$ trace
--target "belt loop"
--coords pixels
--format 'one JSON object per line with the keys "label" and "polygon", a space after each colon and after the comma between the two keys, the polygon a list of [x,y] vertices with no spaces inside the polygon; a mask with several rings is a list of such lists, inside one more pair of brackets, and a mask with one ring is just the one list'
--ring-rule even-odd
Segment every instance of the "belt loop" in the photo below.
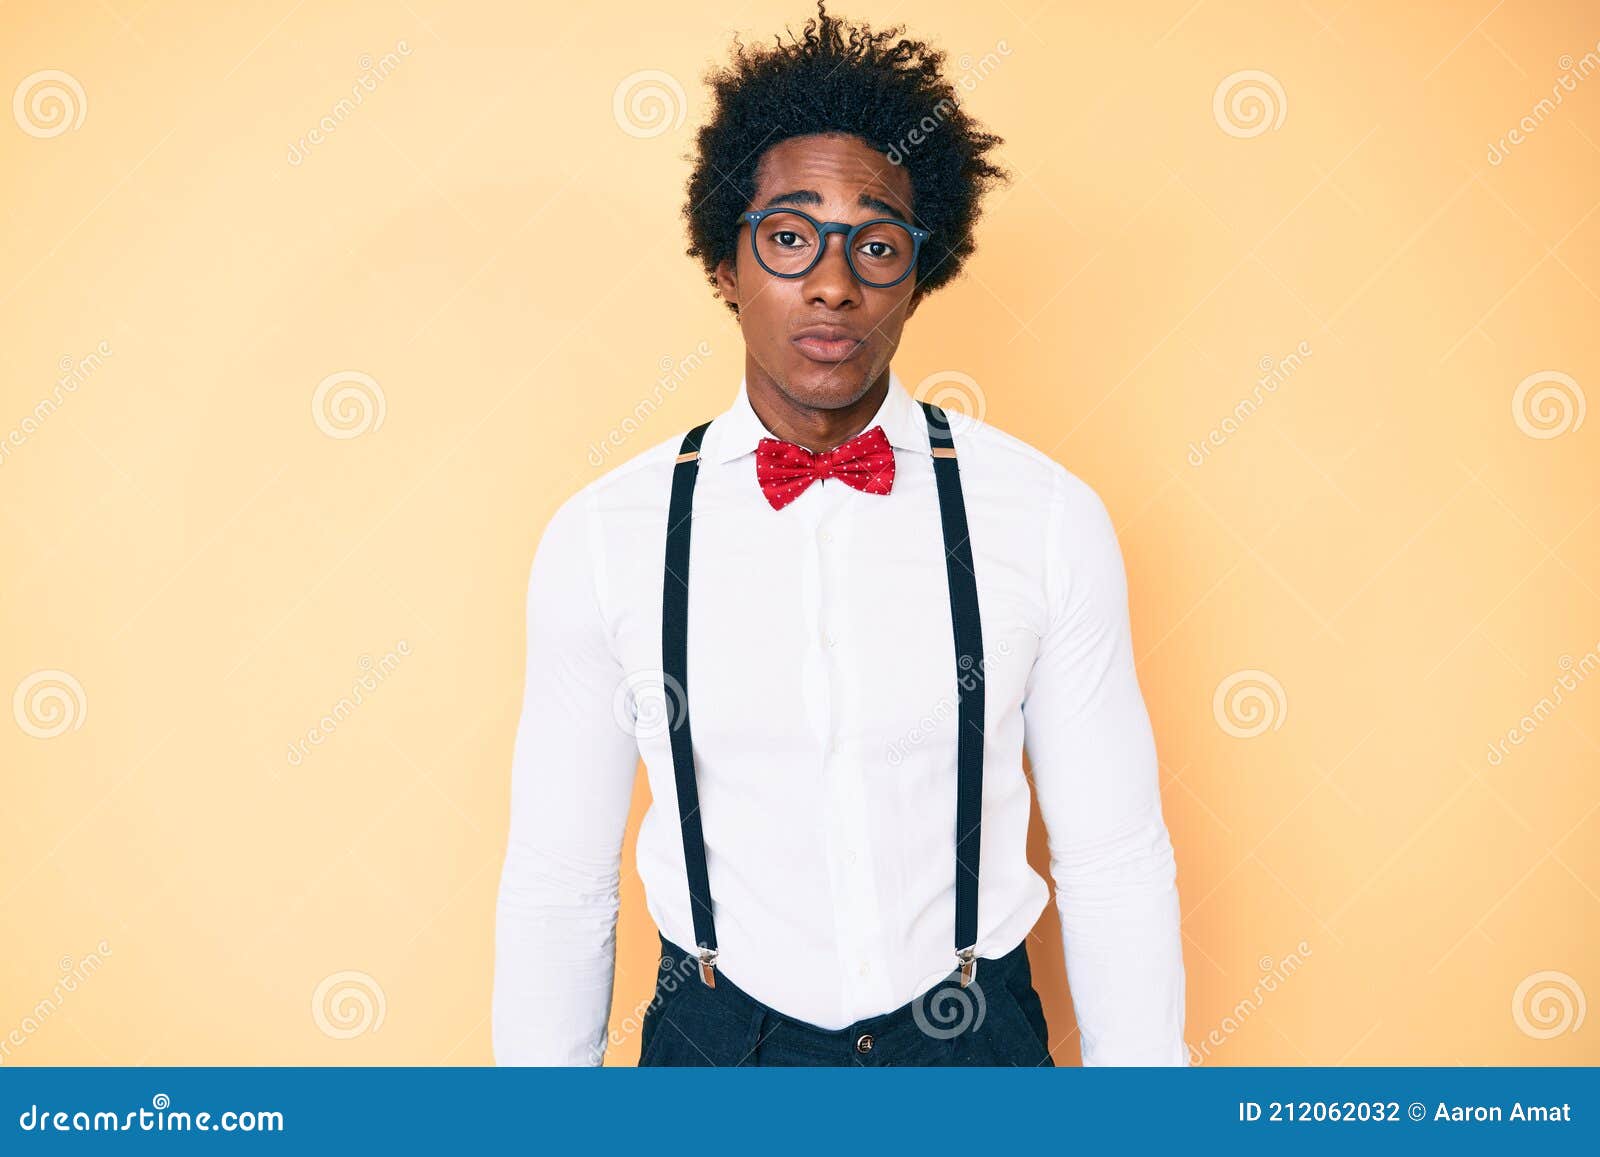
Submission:
{"label": "belt loop", "polygon": [[757,1006],[753,1012],[744,1043],[744,1051],[741,1059],[737,1062],[737,1066],[755,1066],[759,1063],[754,1059],[763,1039],[763,1031],[768,1015],[766,1008],[756,1001]]}

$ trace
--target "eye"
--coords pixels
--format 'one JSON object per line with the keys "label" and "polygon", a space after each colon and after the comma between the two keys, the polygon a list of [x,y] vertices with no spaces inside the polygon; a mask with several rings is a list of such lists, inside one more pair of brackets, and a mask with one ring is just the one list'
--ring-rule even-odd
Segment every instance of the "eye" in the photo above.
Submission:
{"label": "eye", "polygon": [[772,234],[772,240],[782,248],[797,248],[806,243],[805,239],[797,232],[793,230],[778,230]]}

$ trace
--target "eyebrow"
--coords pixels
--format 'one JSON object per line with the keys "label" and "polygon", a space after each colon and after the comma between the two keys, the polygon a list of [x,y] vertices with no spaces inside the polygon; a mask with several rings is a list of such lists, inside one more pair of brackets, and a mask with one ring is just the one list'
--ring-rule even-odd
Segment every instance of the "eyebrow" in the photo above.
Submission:
{"label": "eyebrow", "polygon": [[[771,198],[764,207],[769,208],[788,204],[817,206],[824,200],[816,190],[802,189],[788,192]],[[857,204],[905,220],[909,220],[909,213],[878,197],[864,192],[858,195]]]}

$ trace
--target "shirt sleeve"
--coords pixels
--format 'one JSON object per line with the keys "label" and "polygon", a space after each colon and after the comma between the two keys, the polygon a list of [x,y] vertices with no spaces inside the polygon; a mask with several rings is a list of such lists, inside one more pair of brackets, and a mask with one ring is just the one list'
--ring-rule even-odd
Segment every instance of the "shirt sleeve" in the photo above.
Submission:
{"label": "shirt sleeve", "polygon": [[1064,469],[1055,477],[1047,536],[1047,587],[1052,606],[1049,624],[1024,692],[1025,742],[1047,835],[1069,981],[1080,1033],[1083,1065],[1187,1065],[1184,1040],[1185,983],[1174,856],[1162,814],[1154,737],[1135,671],[1124,565],[1112,522],[1100,498],[1088,485]]}
{"label": "shirt sleeve", "polygon": [[556,510],[536,549],[528,580],[526,666],[523,701],[512,761],[509,835],[497,900],[492,1042],[497,1065],[597,1066],[603,1062],[612,999],[622,843],[639,755],[627,709],[620,705],[625,683],[600,606],[605,572],[598,565],[587,494],[581,491]]}

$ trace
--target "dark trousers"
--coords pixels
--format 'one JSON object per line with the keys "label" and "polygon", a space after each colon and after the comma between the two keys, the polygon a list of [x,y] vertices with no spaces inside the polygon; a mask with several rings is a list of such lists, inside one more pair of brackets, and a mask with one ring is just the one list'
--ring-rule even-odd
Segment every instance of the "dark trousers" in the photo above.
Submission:
{"label": "dark trousers", "polygon": [[1042,1002],[1033,987],[1025,941],[997,959],[980,958],[973,983],[961,989],[956,973],[897,1009],[831,1031],[781,1013],[749,996],[718,970],[714,989],[701,983],[695,958],[662,936],[655,995],[643,1018],[640,1066],[960,1065],[965,1066],[1053,1066]]}

